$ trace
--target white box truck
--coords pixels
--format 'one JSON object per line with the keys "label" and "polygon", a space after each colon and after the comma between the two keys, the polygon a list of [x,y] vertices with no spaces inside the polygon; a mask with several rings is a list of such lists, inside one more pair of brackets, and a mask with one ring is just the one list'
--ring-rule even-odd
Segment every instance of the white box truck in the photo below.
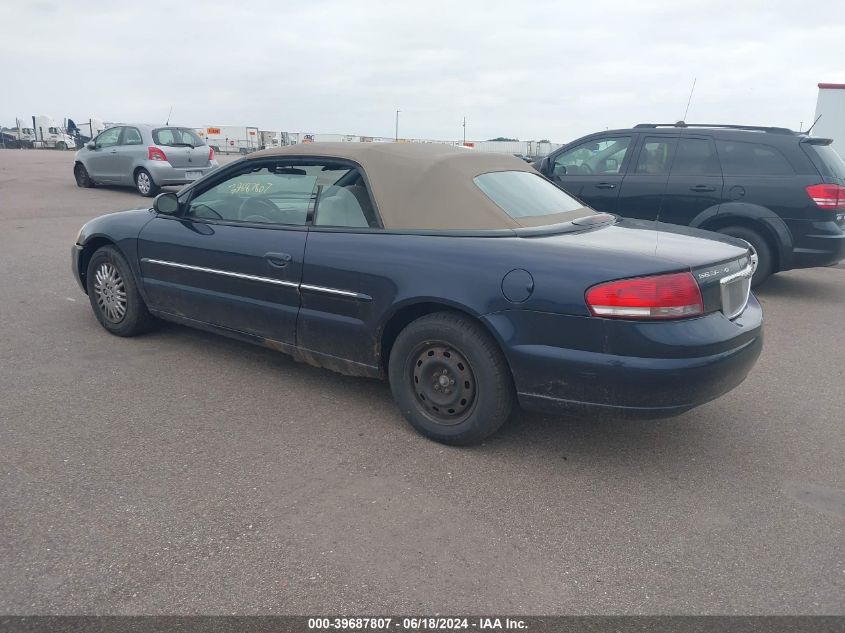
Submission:
{"label": "white box truck", "polygon": [[234,153],[246,154],[256,151],[260,148],[260,136],[258,127],[238,126],[207,126],[203,128],[197,128],[197,132],[215,152],[223,154]]}
{"label": "white box truck", "polygon": [[845,157],[845,84],[818,83],[819,90],[815,117],[817,121],[811,133],[813,137],[830,138],[834,141],[832,146],[841,156]]}

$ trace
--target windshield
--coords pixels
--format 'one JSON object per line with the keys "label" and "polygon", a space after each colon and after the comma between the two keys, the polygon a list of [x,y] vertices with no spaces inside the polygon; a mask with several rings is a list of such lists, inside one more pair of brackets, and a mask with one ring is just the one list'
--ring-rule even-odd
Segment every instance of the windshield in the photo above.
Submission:
{"label": "windshield", "polygon": [[197,147],[205,144],[203,140],[192,130],[187,128],[161,128],[153,130],[153,139],[156,145],[165,146],[188,146]]}
{"label": "windshield", "polygon": [[845,162],[838,152],[834,149],[832,145],[811,145],[812,148],[820,160],[823,171],[827,172],[825,175],[841,179],[845,179]]}
{"label": "windshield", "polygon": [[554,222],[564,222],[583,217],[585,208],[583,204],[537,174],[523,171],[504,171],[482,174],[474,178],[475,183],[483,193],[511,217],[517,220],[524,217],[550,216],[564,214],[565,216],[554,218]]}

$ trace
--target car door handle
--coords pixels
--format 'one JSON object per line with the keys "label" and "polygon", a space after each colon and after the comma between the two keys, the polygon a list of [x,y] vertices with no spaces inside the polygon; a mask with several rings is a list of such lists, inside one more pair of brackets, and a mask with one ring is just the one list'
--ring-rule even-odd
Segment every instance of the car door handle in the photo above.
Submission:
{"label": "car door handle", "polygon": [[690,190],[694,192],[713,192],[717,189],[715,187],[704,185],[697,185],[690,187]]}
{"label": "car door handle", "polygon": [[595,185],[595,187],[599,189],[615,189],[616,185],[614,183],[602,182]]}
{"label": "car door handle", "polygon": [[288,253],[283,253],[267,252],[264,257],[271,266],[278,268],[283,268],[287,266],[293,258]]}

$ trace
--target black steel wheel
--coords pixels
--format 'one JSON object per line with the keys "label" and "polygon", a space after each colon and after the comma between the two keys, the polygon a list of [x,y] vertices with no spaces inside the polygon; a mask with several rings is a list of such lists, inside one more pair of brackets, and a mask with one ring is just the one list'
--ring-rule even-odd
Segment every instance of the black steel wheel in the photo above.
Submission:
{"label": "black steel wheel", "polygon": [[470,414],[475,401],[475,388],[476,380],[469,363],[461,353],[442,341],[421,343],[417,352],[410,357],[411,363],[408,376],[421,403],[432,417],[441,424],[448,425],[458,424]]}
{"label": "black steel wheel", "polygon": [[481,324],[467,316],[452,312],[438,312],[418,318],[400,332],[391,350],[388,367],[388,374],[393,395],[403,414],[415,429],[434,440],[450,444],[468,444],[477,442],[497,431],[510,415],[514,401],[513,386],[508,365],[497,343]]}

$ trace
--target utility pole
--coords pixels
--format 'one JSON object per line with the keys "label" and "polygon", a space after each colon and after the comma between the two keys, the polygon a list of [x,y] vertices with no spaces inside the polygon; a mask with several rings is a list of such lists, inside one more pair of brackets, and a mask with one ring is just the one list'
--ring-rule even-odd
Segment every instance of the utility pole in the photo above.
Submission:
{"label": "utility pole", "polygon": [[462,123],[463,131],[463,141],[462,145],[466,147],[466,118],[464,115],[463,120],[463,125]]}
{"label": "utility pole", "polygon": [[396,112],[395,133],[395,142],[398,142],[398,138],[399,138],[398,134],[399,124],[399,115],[401,111],[397,109]]}

